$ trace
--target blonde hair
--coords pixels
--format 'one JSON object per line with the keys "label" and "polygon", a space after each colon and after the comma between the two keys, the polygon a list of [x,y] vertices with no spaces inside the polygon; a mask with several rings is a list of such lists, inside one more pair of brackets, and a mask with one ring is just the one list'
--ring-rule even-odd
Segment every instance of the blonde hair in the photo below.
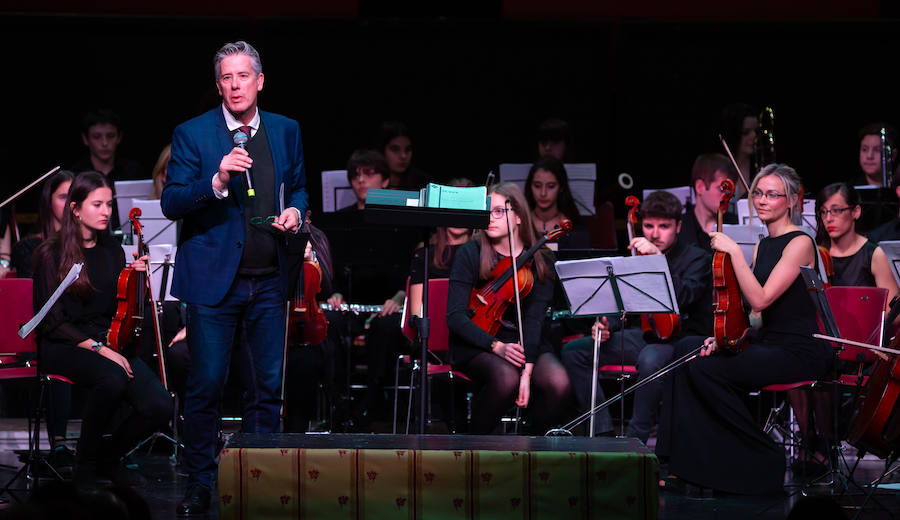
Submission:
{"label": "blonde hair", "polygon": [[[762,168],[753,179],[748,196],[751,198],[748,202],[752,202],[752,194],[756,189],[761,178],[772,175],[779,178],[783,183],[786,199],[788,203],[788,214],[789,220],[793,223],[797,223],[795,218],[800,218],[799,212],[795,216],[794,208],[799,198],[802,181],[795,169],[783,163],[771,163]],[[756,207],[752,204],[748,204],[750,211],[750,218],[752,219]]]}
{"label": "blonde hair", "polygon": [[153,180],[153,184],[150,199],[155,200],[160,199],[162,190],[163,188],[158,186],[158,179],[166,172],[166,168],[171,156],[171,145],[167,144],[162,150],[155,164],[151,174],[151,179]]}

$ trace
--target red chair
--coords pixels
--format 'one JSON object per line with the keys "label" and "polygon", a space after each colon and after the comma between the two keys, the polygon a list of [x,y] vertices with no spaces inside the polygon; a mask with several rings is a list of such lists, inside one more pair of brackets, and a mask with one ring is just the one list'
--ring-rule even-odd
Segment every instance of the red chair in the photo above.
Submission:
{"label": "red chair", "polygon": [[[444,362],[436,353],[449,351],[449,333],[446,320],[447,298],[449,283],[449,279],[430,279],[428,289],[428,307],[430,322],[428,351],[430,355],[426,373],[429,378],[440,375],[446,375],[451,385],[451,407],[449,425],[451,433],[455,433],[453,417],[455,411],[453,384],[457,378],[465,382],[471,382],[470,378],[463,373],[453,369],[450,364]],[[409,391],[406,432],[408,433],[411,408],[412,404],[412,389],[414,385],[416,372],[420,369],[417,357],[418,351],[410,355],[398,356],[395,368],[394,403],[394,424],[393,433],[396,433],[398,416],[397,411],[399,384],[399,365],[401,360],[414,365],[410,375],[410,385],[404,389]],[[416,329],[412,327],[408,301],[403,310],[402,329],[404,334],[413,342],[418,336]],[[431,385],[428,385],[429,394],[428,403],[430,417],[430,393]],[[407,282],[407,295],[409,292],[409,282]]]}
{"label": "red chair", "polygon": [[[62,478],[47,462],[40,453],[41,408],[46,386],[51,381],[58,381],[72,385],[70,380],[62,376],[39,373],[37,361],[37,345],[34,332],[24,339],[18,336],[18,329],[33,317],[32,298],[32,279],[0,278],[0,307],[3,311],[0,315],[0,381],[5,380],[25,379],[37,382],[39,386],[39,394],[33,417],[28,417],[28,454],[24,465],[0,490],[19,500],[14,491],[28,491],[39,482],[34,469],[41,465],[50,474],[61,480]],[[11,487],[23,475],[26,479],[26,489],[22,490]]]}
{"label": "red chair", "polygon": [[[825,295],[828,305],[823,311],[832,315],[826,319],[819,318],[820,327],[825,334],[854,341],[881,346],[884,332],[884,320],[888,294],[886,289],[874,287],[849,287],[837,286],[825,289]],[[837,380],[821,381],[807,381],[785,384],[769,385],[761,390],[775,392],[813,386],[824,383],[859,388],[867,382],[867,376],[862,376],[862,370],[865,364],[873,362],[877,356],[870,350],[850,345],[832,344],[837,351],[837,358],[843,361],[858,364],[857,374],[839,374]],[[773,409],[767,421],[767,432],[774,427],[774,415],[784,407],[782,405]],[[824,324],[833,322],[838,330],[832,330]],[[783,431],[782,435],[786,438],[792,435],[792,431]],[[793,410],[790,410],[789,422],[794,423]],[[791,457],[795,446],[791,443]]]}

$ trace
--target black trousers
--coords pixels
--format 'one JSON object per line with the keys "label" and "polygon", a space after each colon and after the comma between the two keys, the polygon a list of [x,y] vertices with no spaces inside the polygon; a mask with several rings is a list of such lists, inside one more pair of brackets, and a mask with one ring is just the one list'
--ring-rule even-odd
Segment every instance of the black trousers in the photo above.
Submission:
{"label": "black trousers", "polygon": [[[76,462],[81,465],[95,465],[100,458],[115,460],[142,439],[157,429],[163,428],[172,416],[172,400],[159,381],[158,377],[144,362],[137,358],[128,359],[134,376],[131,380],[119,365],[93,351],[66,344],[45,342],[40,345],[42,371],[67,377],[87,392],[81,434],[77,445]],[[103,446],[101,454],[101,438],[110,428],[114,428],[111,444]]]}

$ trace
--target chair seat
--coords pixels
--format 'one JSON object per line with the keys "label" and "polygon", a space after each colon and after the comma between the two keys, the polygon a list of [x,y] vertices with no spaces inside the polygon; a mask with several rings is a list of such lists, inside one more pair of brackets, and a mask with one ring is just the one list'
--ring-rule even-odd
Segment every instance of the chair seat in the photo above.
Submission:
{"label": "chair seat", "polygon": [[434,364],[428,363],[427,375],[429,376],[452,373],[453,377],[457,377],[466,382],[471,382],[471,379],[463,373],[452,369],[451,365],[447,364]]}
{"label": "chair seat", "polygon": [[0,380],[28,378],[32,378],[37,376],[37,366],[21,366],[19,367],[13,367],[0,369]]}
{"label": "chair seat", "polygon": [[[855,375],[847,374],[843,374],[839,376],[838,381],[840,385],[849,386],[857,386],[859,383],[859,377]],[[865,386],[868,382],[869,376],[862,376],[861,385]]]}
{"label": "chair seat", "polygon": [[637,369],[635,365],[603,365],[598,368],[598,372],[614,372],[619,373],[623,372],[629,374],[633,374],[637,373]]}
{"label": "chair seat", "polygon": [[785,391],[794,389],[806,386],[811,386],[813,383],[813,381],[802,381],[800,382],[791,383],[783,384],[776,384],[765,386],[760,390],[769,391]]}
{"label": "chair seat", "polygon": [[52,381],[55,381],[72,385],[74,384],[73,381],[66,377],[56,374],[45,374],[46,377]]}

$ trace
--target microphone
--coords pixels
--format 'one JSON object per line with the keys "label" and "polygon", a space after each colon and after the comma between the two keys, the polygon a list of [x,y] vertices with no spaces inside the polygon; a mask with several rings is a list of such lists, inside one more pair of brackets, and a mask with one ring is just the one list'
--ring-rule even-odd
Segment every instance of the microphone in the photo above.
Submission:
{"label": "microphone", "polygon": [[[246,144],[249,138],[243,131],[238,131],[233,137],[233,141],[236,147],[246,150]],[[244,176],[247,186],[247,194],[250,198],[255,196],[255,191],[253,188],[250,173],[248,169],[244,169]]]}

